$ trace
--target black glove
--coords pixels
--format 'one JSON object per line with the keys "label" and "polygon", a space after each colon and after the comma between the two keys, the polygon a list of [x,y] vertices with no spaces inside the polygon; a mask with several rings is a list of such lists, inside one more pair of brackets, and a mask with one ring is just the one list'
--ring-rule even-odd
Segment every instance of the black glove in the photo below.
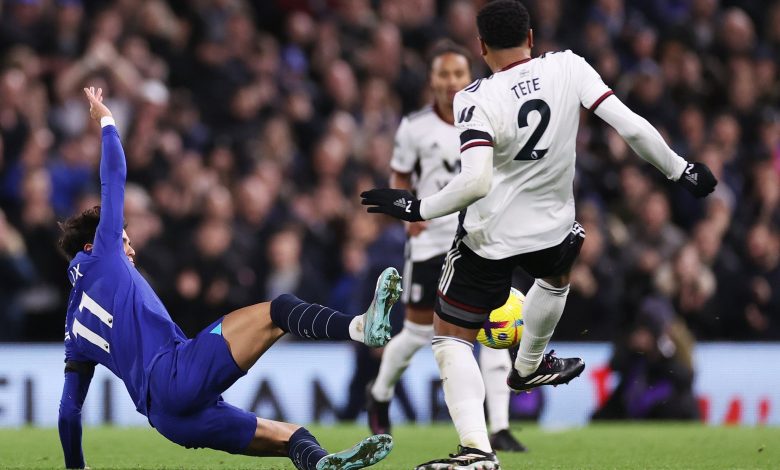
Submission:
{"label": "black glove", "polygon": [[702,163],[697,162],[693,163],[688,163],[685,169],[677,182],[697,198],[702,198],[713,192],[718,182],[708,167]]}
{"label": "black glove", "polygon": [[411,222],[415,222],[424,220],[420,214],[420,200],[416,199],[410,191],[399,189],[374,189],[361,193],[362,205],[373,206],[366,209],[370,213],[383,213],[391,216],[395,218]]}

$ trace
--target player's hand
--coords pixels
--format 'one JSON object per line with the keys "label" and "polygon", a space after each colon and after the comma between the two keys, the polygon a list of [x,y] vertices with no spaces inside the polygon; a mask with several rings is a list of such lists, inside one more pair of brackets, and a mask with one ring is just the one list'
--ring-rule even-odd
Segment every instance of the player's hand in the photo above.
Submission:
{"label": "player's hand", "polygon": [[391,216],[395,218],[411,222],[423,221],[423,219],[420,214],[420,200],[416,199],[409,191],[401,189],[386,189],[374,189],[361,193],[362,204],[369,206],[367,210],[370,213],[383,213]]}
{"label": "player's hand", "polygon": [[83,89],[90,104],[90,117],[94,120],[99,123],[102,117],[112,117],[112,113],[103,103],[102,88],[97,88],[97,90],[93,87]]}
{"label": "player's hand", "polygon": [[685,169],[677,182],[697,198],[702,198],[713,192],[718,182],[708,167],[704,164],[699,162],[688,163]]}

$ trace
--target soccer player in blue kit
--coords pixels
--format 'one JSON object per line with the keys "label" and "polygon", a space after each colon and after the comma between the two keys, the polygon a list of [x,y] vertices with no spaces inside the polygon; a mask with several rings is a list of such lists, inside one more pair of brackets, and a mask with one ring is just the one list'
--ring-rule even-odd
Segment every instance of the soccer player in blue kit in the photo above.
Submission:
{"label": "soccer player in blue kit", "polygon": [[224,402],[219,395],[241,377],[285,332],[310,339],[356,340],[373,347],[383,346],[390,337],[389,311],[400,294],[400,275],[391,267],[380,275],[372,304],[364,314],[355,317],[284,294],[269,302],[243,307],[220,318],[192,339],[187,339],[145,279],[134,267],[135,252],[124,230],[123,206],[126,175],[125,157],[111,112],[102,102],[102,89],[84,89],[90,105],[90,116],[102,126],[102,154],[100,163],[101,205],[62,222],[61,249],[70,261],[67,275],[73,286],[68,302],[65,339],[65,378],[59,413],[59,431],[67,468],[85,468],[82,446],[81,410],[96,364],[104,365],[123,381],[137,409],[165,438],[185,447],[203,447],[252,456],[288,456],[299,470],[357,469],[373,465],[387,456],[393,446],[390,435],[372,435],[347,450],[330,455],[304,427],[264,419]]}

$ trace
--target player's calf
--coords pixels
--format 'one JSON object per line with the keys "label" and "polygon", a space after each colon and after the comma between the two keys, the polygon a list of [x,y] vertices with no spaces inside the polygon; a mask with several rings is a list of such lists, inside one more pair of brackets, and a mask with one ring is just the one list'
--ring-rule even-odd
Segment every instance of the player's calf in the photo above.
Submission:
{"label": "player's calf", "polygon": [[317,339],[354,340],[372,347],[384,346],[390,338],[390,328],[389,315],[392,305],[398,300],[401,290],[400,277],[394,268],[387,268],[378,278],[374,299],[365,314],[357,316],[348,315],[325,306],[306,302],[290,294],[281,295],[271,302],[270,313],[273,323],[285,332],[307,339]]}

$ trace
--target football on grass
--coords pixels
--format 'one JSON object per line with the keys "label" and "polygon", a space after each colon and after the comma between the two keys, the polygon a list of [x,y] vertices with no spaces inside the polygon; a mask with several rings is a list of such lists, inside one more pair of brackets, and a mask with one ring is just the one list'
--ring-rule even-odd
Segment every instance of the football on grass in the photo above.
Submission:
{"label": "football on grass", "polygon": [[509,297],[504,305],[492,311],[480,330],[478,331],[477,339],[482,345],[496,349],[506,349],[519,344],[522,335],[523,323],[522,310],[525,297],[518,289],[511,288]]}

